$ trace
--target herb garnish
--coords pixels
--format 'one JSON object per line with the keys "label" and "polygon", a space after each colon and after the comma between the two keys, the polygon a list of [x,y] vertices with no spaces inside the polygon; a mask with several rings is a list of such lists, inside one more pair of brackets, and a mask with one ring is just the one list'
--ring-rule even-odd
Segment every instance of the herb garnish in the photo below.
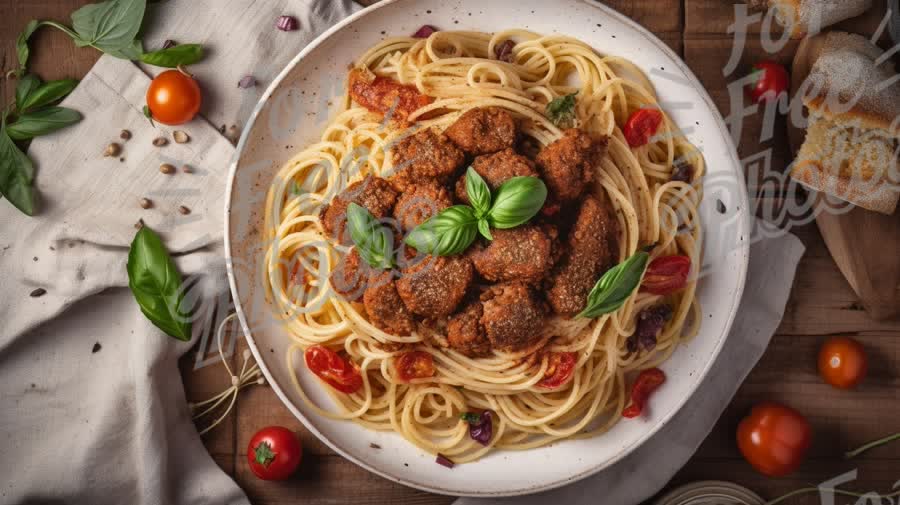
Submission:
{"label": "herb garnish", "polygon": [[549,102],[546,108],[546,115],[551,122],[560,127],[568,126],[572,126],[575,118],[575,109],[577,92],[571,94],[559,97]]}
{"label": "herb garnish", "polygon": [[382,269],[390,269],[394,265],[393,256],[393,237],[391,231],[376,220],[366,208],[351,202],[347,210],[347,225],[352,240],[356,246],[361,258],[372,267]]}
{"label": "herb garnish", "polygon": [[586,308],[577,316],[588,318],[595,318],[601,315],[615,311],[622,306],[635,289],[639,286],[649,258],[649,254],[642,251],[636,253],[623,262],[608,270],[598,281],[588,295]]}

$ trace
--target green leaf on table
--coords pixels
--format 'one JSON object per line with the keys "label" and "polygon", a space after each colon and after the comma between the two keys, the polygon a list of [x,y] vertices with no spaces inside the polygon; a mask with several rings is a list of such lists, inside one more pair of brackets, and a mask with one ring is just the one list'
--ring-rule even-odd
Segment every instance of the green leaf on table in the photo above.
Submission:
{"label": "green leaf on table", "polygon": [[105,52],[117,58],[133,61],[139,59],[143,53],[143,46],[141,40],[135,40],[130,44],[116,50],[109,50]]}
{"label": "green leaf on table", "polygon": [[493,203],[486,217],[492,227],[500,229],[513,228],[525,223],[537,214],[543,206],[547,195],[547,189],[544,183],[538,177],[526,176],[512,177],[502,184],[495,192],[493,196]]}
{"label": "green leaf on table", "polygon": [[35,137],[48,134],[80,121],[82,117],[79,112],[67,108],[54,106],[32,112],[22,114],[13,122],[7,125],[6,132],[12,140],[28,140]]}
{"label": "green leaf on table", "polygon": [[350,203],[347,210],[347,225],[352,239],[362,259],[372,267],[382,269],[390,269],[393,265],[393,237],[388,228],[377,221],[366,208],[354,203]]}
{"label": "green leaf on table", "polygon": [[438,256],[448,256],[458,254],[464,251],[471,245],[478,233],[478,221],[471,207],[463,205],[456,205],[442,211],[415,228],[406,236],[405,243],[419,251],[428,254]]}
{"label": "green leaf on table", "polygon": [[17,56],[19,63],[19,70],[15,73],[21,76],[25,71],[30,54],[30,50],[28,44],[28,40],[38,27],[39,25],[38,20],[30,20],[23,31],[17,38],[16,45]]}
{"label": "green leaf on table", "polygon": [[30,95],[41,86],[41,82],[40,78],[33,74],[29,74],[22,77],[17,84],[15,101],[17,110],[22,112],[24,109],[24,105],[27,101]]}
{"label": "green leaf on table", "polygon": [[17,93],[17,107],[20,112],[26,112],[52,104],[64,98],[76,88],[80,81],[73,79],[64,79],[47,82],[41,85],[27,96],[22,103],[19,103]]}
{"label": "green leaf on table", "polygon": [[145,225],[136,233],[130,248],[127,263],[129,286],[144,315],[156,326],[170,336],[183,341],[190,341],[192,328],[189,314],[183,309],[184,291],[182,287],[182,278],[158,234]]}
{"label": "green leaf on table", "polygon": [[34,179],[34,167],[31,161],[15,144],[6,133],[5,118],[0,123],[0,194],[22,212],[30,216],[34,215],[36,210],[36,198],[33,185]]}
{"label": "green leaf on table", "polygon": [[189,65],[200,61],[203,57],[204,53],[202,45],[198,44],[181,44],[172,47],[151,52],[140,55],[140,61],[155,66],[173,68],[183,65]]}
{"label": "green leaf on table", "polygon": [[83,46],[92,46],[105,52],[111,52],[120,51],[132,45],[140,30],[146,7],[146,0],[108,0],[103,2],[87,5],[73,12],[71,16],[73,29],[78,36],[75,40],[76,45]]}
{"label": "green leaf on table", "polygon": [[637,252],[626,260],[607,271],[597,282],[589,294],[585,308],[578,317],[593,318],[615,311],[622,306],[635,289],[639,286],[649,258],[649,254],[645,252]]}

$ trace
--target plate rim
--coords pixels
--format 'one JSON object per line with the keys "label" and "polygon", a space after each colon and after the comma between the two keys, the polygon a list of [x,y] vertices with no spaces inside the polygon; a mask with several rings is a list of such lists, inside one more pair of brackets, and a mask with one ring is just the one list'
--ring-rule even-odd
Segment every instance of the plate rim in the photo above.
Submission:
{"label": "plate rim", "polygon": [[[315,426],[291,401],[279,383],[274,380],[250,331],[238,293],[232,257],[231,232],[231,205],[238,164],[258,116],[282,81],[305,57],[332,36],[358,19],[395,3],[414,0],[383,0],[348,16],[317,36],[290,60],[271,82],[254,107],[244,127],[228,167],[224,203],[224,251],[229,287],[242,332],[257,363],[269,385],[283,404],[312,434],[342,457],[370,472],[381,477],[415,489],[447,496],[486,497],[507,497],[527,495],[559,488],[597,474],[615,464],[649,440],[665,426],[682,410],[690,397],[695,393],[719,357],[729,335],[744,292],[749,262],[750,240],[742,240],[739,247],[741,263],[737,276],[737,285],[722,335],[703,369],[697,374],[688,394],[641,438],[633,443],[618,450],[616,454],[603,463],[582,472],[551,482],[509,491],[462,491],[442,488],[432,484],[415,482],[379,469],[362,459],[356,457],[318,430]],[[734,167],[743,166],[721,113],[704,86],[679,55],[648,29],[611,7],[592,0],[575,0],[598,10],[638,33],[676,64],[712,114]],[[736,176],[740,211],[738,217],[745,236],[749,235],[751,223],[746,185],[743,175],[739,172]]]}

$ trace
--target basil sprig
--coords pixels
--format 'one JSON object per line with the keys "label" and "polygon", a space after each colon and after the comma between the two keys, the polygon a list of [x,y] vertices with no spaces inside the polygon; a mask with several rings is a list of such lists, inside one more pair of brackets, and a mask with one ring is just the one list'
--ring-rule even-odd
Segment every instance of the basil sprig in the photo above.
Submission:
{"label": "basil sprig", "polygon": [[36,213],[36,199],[33,185],[34,179],[34,167],[31,161],[15,144],[6,132],[6,120],[4,116],[0,122],[0,194],[22,212],[30,216]]}
{"label": "basil sprig", "polygon": [[393,267],[393,236],[389,229],[373,217],[367,209],[355,203],[350,203],[347,210],[347,225],[352,239],[362,259],[372,267],[382,269],[389,269]]}
{"label": "basil sprig", "polygon": [[547,192],[545,184],[538,177],[515,177],[505,182],[492,194],[487,184],[471,166],[466,172],[466,190],[471,206],[457,205],[444,210],[417,227],[406,237],[405,243],[422,252],[433,255],[444,256],[459,254],[468,248],[479,233],[489,240],[493,240],[490,228],[506,229],[516,227],[527,222],[539,212],[546,200]]}
{"label": "basil sprig", "polygon": [[127,263],[129,286],[143,314],[156,326],[169,335],[179,340],[187,341],[191,339],[192,326],[189,313],[184,309],[184,291],[182,287],[182,278],[169,254],[165,248],[160,236],[144,225],[136,234],[130,248]]}
{"label": "basil sprig", "polygon": [[204,55],[203,48],[200,44],[183,44],[143,54],[138,58],[143,62],[155,66],[173,68],[183,65],[189,65],[200,61]]}
{"label": "basil sprig", "polygon": [[569,126],[573,124],[575,118],[576,92],[565,96],[559,97],[549,102],[546,108],[546,115],[551,122],[560,127]]}
{"label": "basil sprig", "polygon": [[621,307],[640,283],[650,255],[642,251],[636,253],[624,261],[607,271],[597,282],[587,297],[587,304],[585,308],[578,316],[588,318],[595,318],[614,311]]}

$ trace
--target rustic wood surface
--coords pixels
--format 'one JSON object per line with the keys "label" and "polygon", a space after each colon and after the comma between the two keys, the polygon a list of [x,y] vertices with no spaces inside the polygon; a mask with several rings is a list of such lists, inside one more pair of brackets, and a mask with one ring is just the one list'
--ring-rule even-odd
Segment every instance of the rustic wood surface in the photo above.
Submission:
{"label": "rustic wood surface", "polygon": [[[849,487],[858,491],[888,491],[900,477],[900,443],[874,450],[851,462],[841,459],[842,451],[900,428],[900,322],[877,322],[868,317],[831,258],[814,224],[793,229],[807,247],[783,321],[762,360],[750,375],[697,453],[670,483],[669,488],[695,480],[722,479],[742,484],[769,498],[858,469],[858,477]],[[341,458],[303,429],[268,387],[253,387],[242,393],[231,416],[204,438],[213,459],[228,472],[258,505],[359,503],[448,504],[453,499],[412,490],[375,476]],[[735,0],[613,0],[606,2],[651,30],[682,55],[710,92],[724,116],[731,108],[726,86],[758,59],[775,59],[789,65],[798,42],[791,42],[775,55],[767,55],[760,42],[758,24],[750,27],[746,49],[734,76],[722,76],[734,42],[727,28],[733,22]],[[772,480],[755,473],[743,460],[734,443],[735,426],[752,404],[765,400],[782,401],[807,414],[815,429],[815,441],[808,460],[795,475]],[[285,483],[262,482],[251,474],[246,462],[246,447],[254,430],[274,423],[298,430],[307,451],[300,473]],[[870,379],[856,392],[836,391],[818,379],[814,355],[826,336],[849,335],[861,341],[871,353]],[[34,36],[31,68],[45,79],[83,76],[99,56],[92,48],[77,49],[63,34],[46,28]],[[11,68],[15,60],[14,39],[28,19],[36,18],[66,21],[69,13],[87,0],[0,0],[0,68]],[[791,161],[785,126],[777,127],[771,139],[760,141],[762,113],[746,118],[738,151],[746,158],[771,147],[773,167],[783,168]],[[224,389],[229,382],[223,367],[213,366],[194,371],[190,355],[182,366],[188,397],[200,400]],[[0,95],[6,104],[13,95],[14,81],[0,81]],[[819,498],[811,495],[790,500],[793,504],[820,504]],[[760,196],[759,201],[795,198],[790,194]],[[854,503],[851,498],[836,503]]]}

